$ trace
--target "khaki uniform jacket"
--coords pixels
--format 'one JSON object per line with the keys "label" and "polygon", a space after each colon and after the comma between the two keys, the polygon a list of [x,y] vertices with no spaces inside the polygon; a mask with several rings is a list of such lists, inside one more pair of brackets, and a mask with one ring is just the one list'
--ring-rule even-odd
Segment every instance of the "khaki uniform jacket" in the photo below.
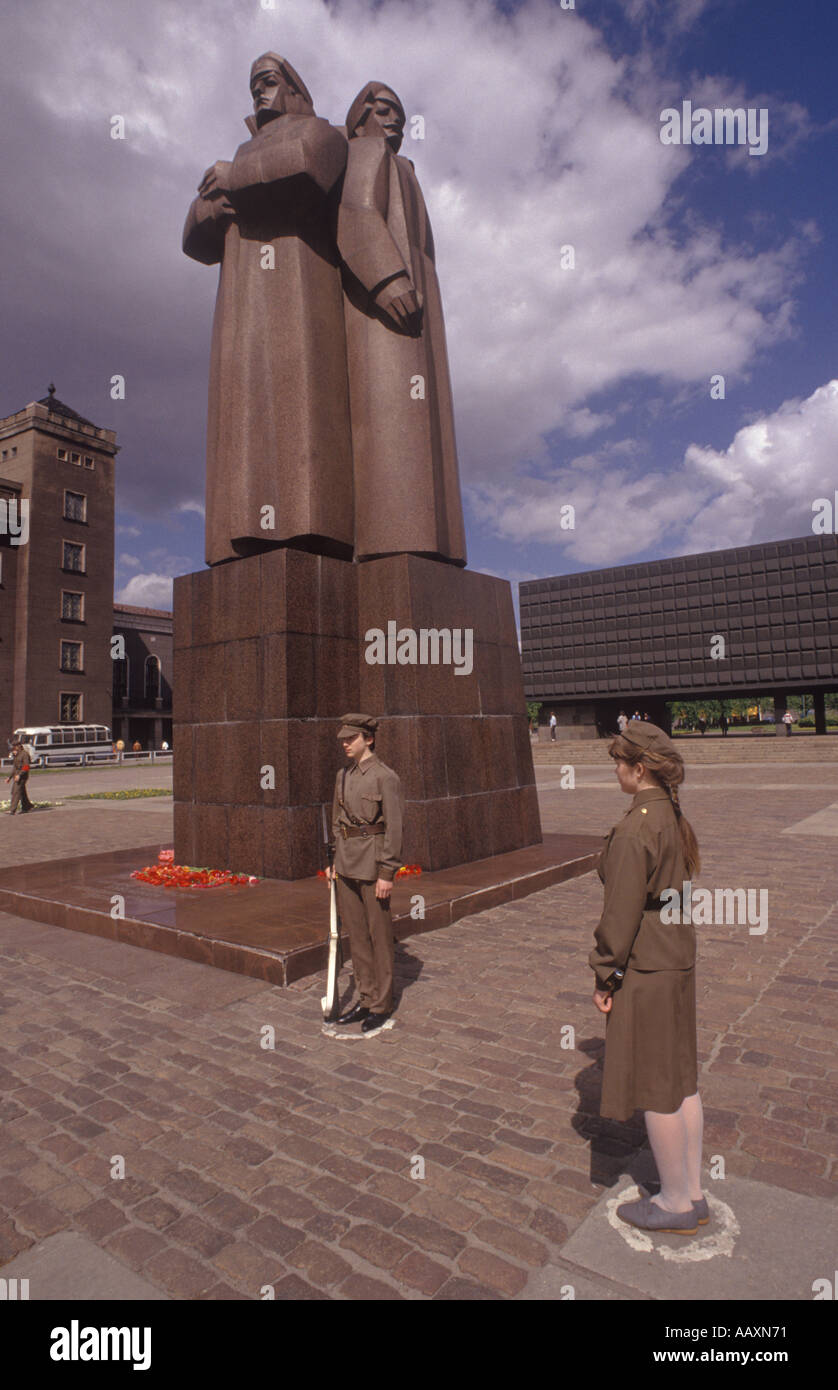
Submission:
{"label": "khaki uniform jacket", "polygon": [[28,780],[30,765],[30,760],[24,748],[15,753],[13,760],[12,776],[19,775],[19,785],[25,784]]}
{"label": "khaki uniform jacket", "polygon": [[[678,921],[680,899],[687,876],[676,812],[665,789],[640,790],[634,797],[631,808],[609,834],[597,870],[605,888],[604,910],[595,933],[596,945],[588,960],[601,986],[616,967],[648,971],[689,969],[695,962],[695,927]],[[680,898],[672,903],[676,920],[671,925],[660,921],[660,911],[646,906],[669,888],[677,889]]]}
{"label": "khaki uniform jacket", "polygon": [[344,838],[340,826],[352,824],[339,805],[343,772],[337,774],[333,804],[332,826],[335,843],[335,868],[342,876],[372,881],[380,878],[392,882],[398,868],[402,866],[402,831],[404,804],[399,776],[373,754],[359,764],[352,764],[346,771],[343,799],[348,812],[358,821],[369,824],[382,821],[386,824],[386,832],[373,836]]}

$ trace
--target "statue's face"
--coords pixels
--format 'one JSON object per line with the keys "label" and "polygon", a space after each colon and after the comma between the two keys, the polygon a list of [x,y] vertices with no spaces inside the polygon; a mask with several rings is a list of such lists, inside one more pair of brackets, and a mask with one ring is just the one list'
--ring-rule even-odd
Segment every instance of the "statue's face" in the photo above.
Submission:
{"label": "statue's face", "polygon": [[274,109],[277,97],[284,88],[284,81],[278,68],[273,65],[268,65],[254,74],[250,85],[254,106],[254,110],[257,115],[262,112]]}
{"label": "statue's face", "polygon": [[404,119],[400,108],[389,98],[382,95],[376,99],[358,133],[365,136],[383,136],[394,151],[398,151],[402,142],[404,126]]}

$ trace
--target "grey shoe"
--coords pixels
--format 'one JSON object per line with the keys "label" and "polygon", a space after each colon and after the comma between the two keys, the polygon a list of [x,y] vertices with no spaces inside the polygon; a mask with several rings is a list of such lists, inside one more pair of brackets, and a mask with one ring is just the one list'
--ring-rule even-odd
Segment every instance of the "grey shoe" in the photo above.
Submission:
{"label": "grey shoe", "polygon": [[695,1205],[687,1212],[675,1213],[664,1210],[648,1198],[642,1198],[638,1201],[620,1204],[617,1209],[617,1215],[628,1224],[644,1230],[676,1233],[683,1235],[696,1235],[698,1225]]}
{"label": "grey shoe", "polygon": [[699,1225],[707,1225],[710,1219],[710,1213],[708,1204],[706,1199],[703,1195],[702,1198],[693,1202],[693,1212]]}

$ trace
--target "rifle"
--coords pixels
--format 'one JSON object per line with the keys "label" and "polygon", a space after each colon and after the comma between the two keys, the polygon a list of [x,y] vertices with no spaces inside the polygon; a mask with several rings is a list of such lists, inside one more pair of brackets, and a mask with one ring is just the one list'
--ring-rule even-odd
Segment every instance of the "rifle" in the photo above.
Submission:
{"label": "rifle", "polygon": [[[336,886],[333,874],[330,874],[330,916],[329,949],[326,994],[320,1000],[326,1022],[334,1022],[340,1014],[339,988],[339,976],[343,961],[340,931],[341,926],[336,901]],[[333,869],[334,861],[334,849],[330,836],[326,808],[324,804],[321,809],[323,837],[329,871]]]}

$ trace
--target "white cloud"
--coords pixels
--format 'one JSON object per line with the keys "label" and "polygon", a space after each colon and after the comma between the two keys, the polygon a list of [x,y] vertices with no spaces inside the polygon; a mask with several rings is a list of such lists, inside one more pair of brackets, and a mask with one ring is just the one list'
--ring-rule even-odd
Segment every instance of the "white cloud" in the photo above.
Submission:
{"label": "white cloud", "polygon": [[115,528],[115,533],[131,537],[138,537],[141,533],[139,528],[132,526],[117,524]]}
{"label": "white cloud", "polygon": [[804,400],[788,400],[775,412],[741,428],[724,453],[692,444],[686,452],[682,473],[702,481],[712,496],[695,514],[686,530],[685,541],[689,550],[743,544],[756,537],[798,534],[811,529],[812,504],[817,497],[833,497],[836,480],[836,440],[838,436],[838,380],[831,380]]}
{"label": "white cloud", "polygon": [[133,568],[139,568],[141,562],[139,558],[130,554],[121,554],[119,557],[118,563],[124,567]]}
{"label": "white cloud", "polygon": [[172,606],[172,591],[173,579],[172,575],[153,573],[133,575],[129,581],[116,595],[116,601],[135,606],[170,610]]}
{"label": "white cloud", "polygon": [[[625,452],[619,444],[596,455],[577,458],[570,466],[553,470],[549,476],[517,479],[515,485],[488,484],[471,491],[470,502],[480,518],[497,537],[520,544],[535,543],[562,546],[563,559],[596,566],[617,565],[649,550],[668,554],[689,553],[810,532],[815,498],[832,496],[835,489],[835,442],[838,437],[838,380],[832,380],[804,400],[790,399],[773,412],[742,426],[724,452],[692,443],[672,469],[635,475],[619,462]],[[575,530],[569,531],[560,528],[560,507],[568,502],[575,507]]]}
{"label": "white cloud", "polygon": [[178,504],[175,510],[179,512],[194,512],[203,518],[205,515],[205,506],[200,502],[196,500],[188,500]]}
{"label": "white cloud", "polygon": [[[215,273],[185,261],[179,250],[180,227],[195,186],[210,161],[229,156],[244,137],[250,61],[268,46],[287,54],[313,92],[318,112],[339,123],[362,82],[380,75],[427,121],[425,141],[406,140],[403,152],[414,160],[430,208],[446,311],[463,479],[499,484],[525,461],[546,459],[545,437],[561,430],[582,438],[612,423],[589,400],[634,376],[658,379],[671,394],[716,372],[741,377],[761,353],[793,331],[792,289],[800,268],[798,243],[758,250],[741,242],[732,247],[698,218],[680,220],[705,149],[661,146],[659,114],[677,92],[651,40],[632,58],[612,56],[584,6],[568,12],[547,0],[527,0],[509,16],[485,0],[426,0],[422,5],[296,0],[273,11],[215,0],[191,8],[153,0],[133,8],[94,0],[68,11],[64,0],[43,0],[25,10],[15,64],[41,108],[76,143],[50,182],[51,220],[38,234],[56,239],[37,264],[55,262],[66,280],[69,246],[74,284],[91,283],[111,307],[108,326],[141,351],[145,386],[156,385],[181,429],[186,401],[197,431],[204,407],[194,361],[206,361]],[[667,5],[633,4],[636,19],[673,17],[681,29],[695,22],[706,6],[699,0],[667,0]],[[139,503],[187,485],[161,457],[153,477],[125,485]],[[32,207],[28,163],[7,202],[28,229],[43,222]],[[109,218],[81,225],[77,210],[97,206],[106,194]],[[126,142],[109,140],[110,114],[126,115]],[[576,269],[561,270],[558,250],[569,243],[576,250]],[[49,81],[30,82],[50,51]],[[190,380],[174,393],[169,383],[180,374]],[[802,131],[806,113],[792,113]]]}

